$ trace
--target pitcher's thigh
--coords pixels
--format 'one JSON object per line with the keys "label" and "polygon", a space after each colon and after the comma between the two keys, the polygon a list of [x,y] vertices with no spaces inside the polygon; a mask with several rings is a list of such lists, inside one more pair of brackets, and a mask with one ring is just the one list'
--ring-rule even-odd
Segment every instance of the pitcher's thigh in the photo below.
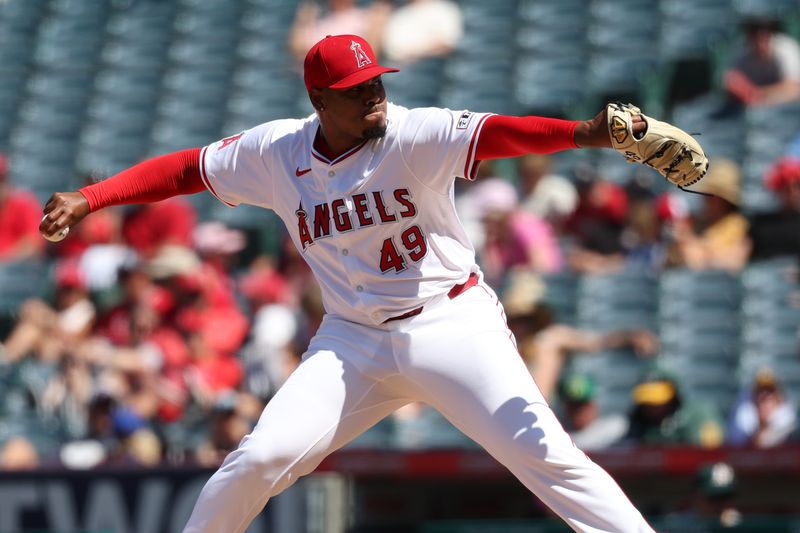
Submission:
{"label": "pitcher's thigh", "polygon": [[312,471],[324,457],[349,442],[406,402],[386,393],[379,382],[362,374],[332,351],[320,351],[310,355],[295,371],[266,407],[252,433],[239,446],[249,457],[248,461],[271,472],[267,477],[277,482],[290,470],[301,475]]}

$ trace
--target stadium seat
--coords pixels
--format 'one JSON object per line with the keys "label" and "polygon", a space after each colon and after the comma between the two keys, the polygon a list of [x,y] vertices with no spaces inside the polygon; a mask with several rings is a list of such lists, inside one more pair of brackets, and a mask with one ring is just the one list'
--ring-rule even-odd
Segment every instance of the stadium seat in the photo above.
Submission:
{"label": "stadium seat", "polygon": [[739,370],[739,377],[743,385],[750,382],[757,371],[762,368],[771,368],[786,385],[796,401],[800,399],[800,332],[800,307],[797,300],[800,289],[797,264],[795,258],[779,258],[771,260],[752,263],[742,272],[742,283],[743,291],[742,312],[744,319],[741,336],[742,348]]}
{"label": "stadium seat", "polygon": [[[631,88],[634,82],[652,71],[657,63],[657,59],[650,49],[654,38],[658,35],[658,25],[657,18],[652,16],[652,4],[645,0],[595,0],[590,3],[587,36],[590,53],[587,83],[591,90],[605,98],[613,95],[628,96],[638,91]],[[626,25],[618,24],[620,13],[625,13]]]}
{"label": "stadium seat", "polygon": [[729,408],[738,387],[731,380],[731,374],[738,367],[741,347],[740,335],[741,331],[740,314],[741,290],[739,276],[723,271],[672,270],[661,274],[659,293],[659,331],[660,347],[659,362],[674,372],[678,376],[683,390],[688,397],[713,404],[724,413]]}
{"label": "stadium seat", "polygon": [[631,391],[651,364],[649,360],[637,357],[630,348],[623,349],[609,350],[596,353],[576,353],[569,359],[568,366],[571,371],[591,376],[596,385],[595,399],[602,414],[628,412],[631,406]]}
{"label": "stadium seat", "polygon": [[439,105],[439,88],[442,82],[445,60],[441,58],[426,58],[412,63],[403,67],[402,71],[403,75],[401,79],[396,76],[387,76],[383,79],[392,100],[406,107],[426,107]]}
{"label": "stadium seat", "polygon": [[706,153],[711,160],[718,158],[726,158],[738,163],[743,163],[745,150],[742,132],[745,126],[742,116],[734,114],[723,117],[715,115],[722,108],[724,103],[723,98],[712,94],[675,105],[672,112],[672,122],[686,131],[697,135]]}
{"label": "stadium seat", "polygon": [[584,275],[579,283],[577,305],[577,322],[579,326],[594,329],[604,330],[628,328],[654,328],[656,320],[657,302],[657,280],[652,276],[641,273],[626,272],[621,274],[607,275]]}
{"label": "stadium seat", "polygon": [[659,3],[661,15],[661,26],[659,51],[663,60],[669,61],[690,58],[707,58],[709,45],[722,39],[730,38],[735,25],[736,16],[729,0],[706,0],[702,3],[691,0],[672,0]]}
{"label": "stadium seat", "polygon": [[736,13],[741,17],[771,17],[781,19],[784,15],[797,10],[797,2],[793,0],[733,0],[732,5]]}

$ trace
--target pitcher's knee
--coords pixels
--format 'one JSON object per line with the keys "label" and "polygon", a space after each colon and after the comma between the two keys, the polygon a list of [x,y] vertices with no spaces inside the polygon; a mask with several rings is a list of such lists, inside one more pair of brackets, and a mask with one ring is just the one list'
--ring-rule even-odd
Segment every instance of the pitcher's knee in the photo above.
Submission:
{"label": "pitcher's knee", "polygon": [[249,442],[243,445],[231,454],[230,461],[230,467],[234,470],[236,475],[249,478],[256,478],[273,496],[284,490],[294,483],[299,476],[306,474],[310,470],[303,458],[303,451],[295,448],[277,445],[273,443],[266,444]]}

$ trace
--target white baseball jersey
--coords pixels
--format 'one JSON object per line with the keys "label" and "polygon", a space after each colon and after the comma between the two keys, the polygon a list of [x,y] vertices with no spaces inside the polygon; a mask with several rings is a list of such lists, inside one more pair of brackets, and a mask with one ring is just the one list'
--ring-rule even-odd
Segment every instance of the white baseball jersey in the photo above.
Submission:
{"label": "white baseball jersey", "polygon": [[445,293],[477,271],[474,250],[457,217],[453,201],[454,177],[474,178],[476,143],[487,114],[435,108],[407,109],[389,103],[387,115],[388,126],[385,138],[365,141],[331,161],[312,147],[320,124],[316,114],[304,119],[288,119],[269,122],[205,147],[201,153],[201,174],[207,188],[229,207],[244,203],[272,209],[279,215],[321,285],[325,310],[356,323],[377,324],[421,306],[432,297]]}

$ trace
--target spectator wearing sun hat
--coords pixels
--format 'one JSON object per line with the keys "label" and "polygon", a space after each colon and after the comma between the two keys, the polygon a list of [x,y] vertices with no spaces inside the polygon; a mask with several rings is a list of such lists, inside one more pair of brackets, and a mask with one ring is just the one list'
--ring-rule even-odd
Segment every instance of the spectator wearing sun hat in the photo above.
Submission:
{"label": "spectator wearing sun hat", "polygon": [[741,173],[739,167],[735,162],[725,159],[718,159],[711,162],[709,170],[709,178],[714,183],[725,183],[726,187],[717,191],[715,195],[704,195],[701,209],[694,218],[694,227],[686,220],[674,224],[675,253],[673,257],[678,266],[684,266],[695,270],[720,269],[738,271],[745,265],[750,249],[748,237],[748,220],[741,213],[738,206],[741,201]]}

